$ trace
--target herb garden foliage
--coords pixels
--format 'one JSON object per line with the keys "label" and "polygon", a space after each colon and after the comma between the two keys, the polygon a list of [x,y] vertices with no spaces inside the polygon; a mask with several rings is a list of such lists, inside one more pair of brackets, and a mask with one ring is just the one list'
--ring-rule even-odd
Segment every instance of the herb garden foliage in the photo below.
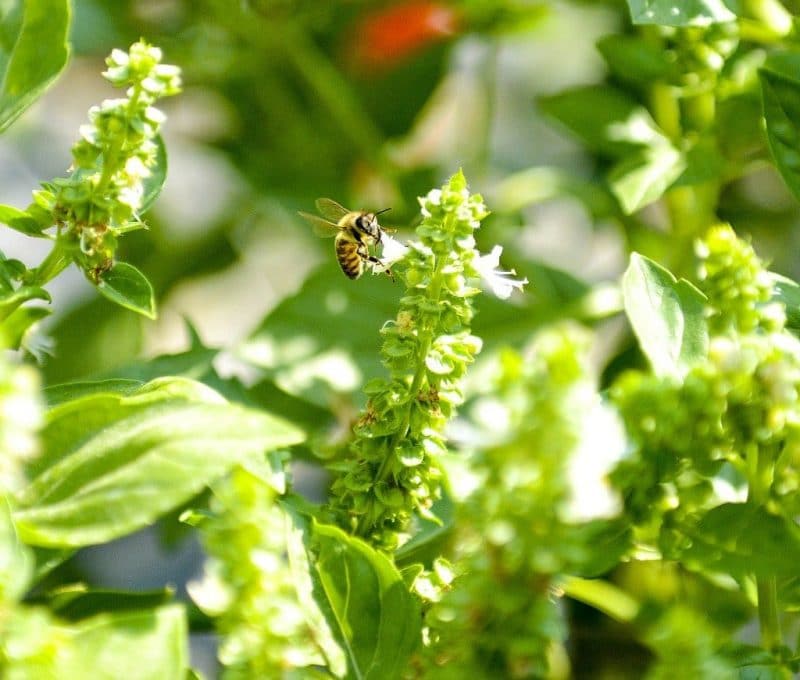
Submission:
{"label": "herb garden foliage", "polygon": [[[0,336],[7,350],[0,363],[0,667],[5,678],[196,677],[188,657],[189,633],[215,629],[223,678],[788,678],[800,671],[796,642],[800,553],[800,284],[769,270],[753,243],[766,242],[788,269],[798,271],[795,249],[774,247],[797,233],[800,210],[785,197],[779,210],[747,190],[780,177],[792,195],[800,197],[800,60],[792,10],[772,0],[734,3],[631,1],[617,11],[625,28],[598,41],[607,80],[547,95],[537,106],[595,159],[596,174],[588,179],[551,166],[487,173],[486,159],[469,161],[497,204],[499,229],[459,169],[440,188],[422,188],[415,234],[388,241],[381,256],[397,281],[368,277],[354,284],[320,269],[271,312],[239,352],[267,375],[251,388],[214,372],[216,353],[194,336],[190,350],[113,369],[93,362],[92,333],[73,312],[55,330],[55,351],[77,356],[50,360],[38,324],[51,312],[48,283],[73,264],[102,296],[132,315],[156,317],[155,291],[184,274],[161,271],[157,288],[123,255],[165,182],[167,155],[158,100],[180,93],[182,73],[145,40],[111,51],[104,76],[121,94],[92,108],[74,143],[68,175],[43,182],[27,208],[0,205],[0,221],[23,236],[49,241],[49,253],[33,268],[5,253],[0,259]],[[365,167],[398,197],[422,180],[392,156],[375,102],[355,98],[352,84],[303,28],[335,25],[339,8],[300,2],[205,3],[183,9],[183,39],[151,33],[185,59],[195,84],[204,78],[241,104],[244,143],[230,155],[245,177],[266,179],[278,194],[299,183],[327,194],[346,189],[330,167]],[[467,31],[498,42],[512,29],[541,21],[548,5],[465,2],[350,6],[364,41],[354,58],[372,65],[375,85],[414,79],[419,91],[397,107],[409,123],[435,80],[413,56],[426,48],[435,61]],[[477,250],[498,235],[514,246],[513,214],[529,204],[562,195],[584,203],[590,215],[613,225],[631,248],[628,268],[618,281],[593,285],[512,252],[531,284],[500,268],[501,247]],[[207,553],[202,577],[187,586],[194,608],[171,593],[114,592],[74,582],[64,565],[77,550],[129,534],[180,512],[186,531],[196,531]],[[0,128],[5,129],[57,78],[67,59],[70,7],[66,0],[17,0],[2,14]],[[288,110],[302,98],[278,75],[287,70],[312,94],[306,112],[254,129],[248,116],[271,104],[209,62],[187,59],[201,43],[219,63],[256,64]],[[297,458],[329,471],[325,500],[313,503],[294,492],[290,464]],[[356,384],[334,400],[325,357],[356,367]],[[312,166],[298,149],[281,147],[323,121]],[[629,331],[613,336],[597,320],[624,313]],[[82,12],[91,7],[120,29],[125,22],[100,3],[78,3]],[[337,437],[326,425],[361,404]],[[286,158],[278,174],[257,156]],[[196,11],[219,19],[212,36]],[[598,341],[613,349],[598,363]],[[201,245],[219,255],[219,239]],[[52,385],[59,371],[75,379]],[[257,351],[269,344],[271,362]]]}

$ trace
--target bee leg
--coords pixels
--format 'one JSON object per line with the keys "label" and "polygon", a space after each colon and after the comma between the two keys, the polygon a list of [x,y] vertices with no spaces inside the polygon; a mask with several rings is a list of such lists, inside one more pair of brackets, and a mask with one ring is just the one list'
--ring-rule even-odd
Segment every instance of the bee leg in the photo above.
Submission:
{"label": "bee leg", "polygon": [[370,255],[366,255],[365,259],[367,259],[371,264],[375,265],[379,265],[384,268],[384,272],[388,275],[392,282],[395,282],[395,279],[390,269],[378,258],[374,256]]}

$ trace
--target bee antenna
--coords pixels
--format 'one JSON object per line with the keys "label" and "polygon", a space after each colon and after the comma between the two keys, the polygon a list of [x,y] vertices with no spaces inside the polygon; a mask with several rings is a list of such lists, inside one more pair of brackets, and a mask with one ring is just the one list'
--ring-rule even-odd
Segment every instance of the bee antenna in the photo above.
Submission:
{"label": "bee antenna", "polygon": [[378,211],[373,214],[376,215],[376,216],[391,210],[391,207],[390,207]]}

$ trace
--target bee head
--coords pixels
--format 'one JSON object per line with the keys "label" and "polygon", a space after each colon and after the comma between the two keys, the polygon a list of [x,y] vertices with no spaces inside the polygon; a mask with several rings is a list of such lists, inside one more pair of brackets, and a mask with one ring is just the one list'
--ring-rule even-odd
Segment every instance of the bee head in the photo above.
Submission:
{"label": "bee head", "polygon": [[381,240],[381,229],[377,217],[381,213],[385,212],[390,209],[387,208],[374,213],[365,213],[357,217],[355,221],[356,226],[359,230],[373,238],[378,244]]}

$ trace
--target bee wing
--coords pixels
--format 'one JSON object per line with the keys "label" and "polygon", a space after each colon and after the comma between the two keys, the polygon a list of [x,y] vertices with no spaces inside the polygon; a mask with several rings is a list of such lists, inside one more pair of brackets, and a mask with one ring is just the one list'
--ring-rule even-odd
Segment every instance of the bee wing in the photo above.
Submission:
{"label": "bee wing", "polygon": [[335,223],[329,221],[321,217],[300,211],[298,214],[311,224],[313,231],[317,236],[324,237],[333,237],[341,228]]}
{"label": "bee wing", "polygon": [[317,209],[322,216],[328,220],[337,223],[343,217],[351,212],[332,199],[328,198],[319,198],[316,202]]}

